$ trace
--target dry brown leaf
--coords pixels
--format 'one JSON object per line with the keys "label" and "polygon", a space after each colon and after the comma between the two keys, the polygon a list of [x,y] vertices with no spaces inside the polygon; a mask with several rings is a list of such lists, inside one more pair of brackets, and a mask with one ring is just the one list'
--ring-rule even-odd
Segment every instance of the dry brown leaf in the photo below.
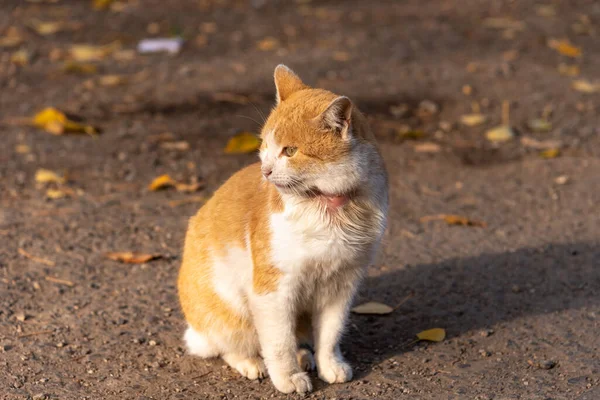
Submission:
{"label": "dry brown leaf", "polygon": [[392,313],[395,309],[383,303],[373,302],[369,302],[356,306],[350,310],[357,314],[370,314],[383,315]]}
{"label": "dry brown leaf", "polygon": [[27,154],[31,152],[31,148],[27,145],[25,144],[20,144],[15,146],[15,151],[20,154]]}
{"label": "dry brown leaf", "polygon": [[437,144],[432,142],[424,142],[426,143],[422,143],[415,145],[414,150],[419,153],[437,153],[441,151],[441,147]]}
{"label": "dry brown leaf", "polygon": [[161,258],[163,256],[159,254],[150,254],[134,252],[110,252],[105,254],[106,257],[112,260],[121,262],[126,263],[137,264],[144,263]]}
{"label": "dry brown leaf", "polygon": [[431,329],[420,332],[416,335],[419,340],[429,341],[436,342],[440,342],[444,340],[446,336],[446,331],[442,328],[435,328]]}
{"label": "dry brown leaf", "polygon": [[581,57],[582,53],[581,48],[575,46],[565,39],[561,40],[553,39],[548,40],[548,46],[558,52],[562,55],[573,58]]}
{"label": "dry brown leaf", "polygon": [[545,159],[549,159],[558,157],[560,154],[560,150],[557,148],[553,148],[542,151],[539,156]]}
{"label": "dry brown leaf", "polygon": [[20,31],[16,27],[11,27],[5,32],[5,36],[0,37],[0,48],[10,48],[15,47],[21,44],[24,40],[24,39]]}
{"label": "dry brown leaf", "polygon": [[514,131],[510,126],[506,125],[502,125],[491,129],[486,132],[486,137],[489,141],[497,143],[504,142],[511,140],[515,135]]}
{"label": "dry brown leaf", "polygon": [[600,90],[600,83],[593,83],[587,80],[581,79],[580,80],[576,80],[572,82],[572,88],[583,93],[592,93],[599,92]]}
{"label": "dry brown leaf", "polygon": [[64,29],[65,27],[64,23],[59,21],[47,22],[42,21],[38,20],[31,20],[28,24],[34,31],[40,35],[45,36],[51,35],[56,33]]}
{"label": "dry brown leaf", "polygon": [[35,176],[35,181],[39,183],[56,183],[63,184],[66,182],[66,178],[64,175],[60,175],[50,170],[44,169],[37,169]]}
{"label": "dry brown leaf", "polygon": [[229,140],[224,150],[225,154],[237,154],[250,153],[255,151],[259,148],[261,143],[260,138],[256,135],[252,133],[248,132],[240,132]]}
{"label": "dry brown leaf", "polygon": [[178,183],[167,174],[163,174],[163,175],[157,177],[152,181],[148,187],[149,191],[156,191],[170,187],[173,187]]}
{"label": "dry brown leaf", "polygon": [[279,42],[276,38],[272,37],[266,37],[257,43],[258,50],[259,49],[263,51],[269,51],[273,50],[279,46]]}
{"label": "dry brown leaf", "polygon": [[485,115],[477,113],[472,113],[474,114],[466,114],[461,116],[460,118],[460,122],[465,125],[470,126],[475,126],[479,125],[483,123],[488,119]]}
{"label": "dry brown leaf", "polygon": [[109,8],[112,2],[113,4],[114,0],[93,0],[93,8],[97,10],[104,10]]}
{"label": "dry brown leaf", "polygon": [[456,225],[478,227],[485,227],[488,225],[484,221],[474,220],[462,216],[450,214],[440,214],[436,215],[433,215],[421,217],[420,220],[421,223],[438,220],[442,220],[451,225]]}

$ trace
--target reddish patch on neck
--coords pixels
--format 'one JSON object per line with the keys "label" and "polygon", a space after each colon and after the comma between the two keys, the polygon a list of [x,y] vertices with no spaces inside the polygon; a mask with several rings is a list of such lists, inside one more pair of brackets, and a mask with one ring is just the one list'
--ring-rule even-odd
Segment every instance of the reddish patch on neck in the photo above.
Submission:
{"label": "reddish patch on neck", "polygon": [[335,209],[336,209],[345,205],[349,200],[349,196],[347,195],[339,195],[335,196],[323,196],[326,202],[328,207]]}

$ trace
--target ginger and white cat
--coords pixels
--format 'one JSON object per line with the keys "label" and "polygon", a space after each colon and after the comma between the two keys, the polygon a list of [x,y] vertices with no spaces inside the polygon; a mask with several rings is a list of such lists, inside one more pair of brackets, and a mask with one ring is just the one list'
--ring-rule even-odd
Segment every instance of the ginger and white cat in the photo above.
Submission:
{"label": "ginger and white cat", "polygon": [[310,391],[313,387],[306,371],[316,367],[320,378],[329,383],[350,381],[353,371],[341,354],[339,344],[345,326],[351,303],[364,269],[373,259],[385,228],[388,204],[388,183],[384,164],[365,119],[348,98],[307,86],[287,67],[279,64],[274,74],[278,100],[262,130],[261,161],[234,174],[190,220],[178,284],[181,305],[189,326],[184,337],[190,353],[204,358],[219,357],[247,378],[254,379],[268,375],[277,389],[285,393]]}

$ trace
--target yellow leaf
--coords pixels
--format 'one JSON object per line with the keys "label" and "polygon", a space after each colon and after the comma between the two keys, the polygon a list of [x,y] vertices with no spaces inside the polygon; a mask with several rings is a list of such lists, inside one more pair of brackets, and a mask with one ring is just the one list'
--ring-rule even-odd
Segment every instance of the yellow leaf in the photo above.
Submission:
{"label": "yellow leaf", "polygon": [[30,53],[29,51],[25,49],[21,49],[14,52],[11,56],[10,61],[14,64],[23,66],[28,64],[30,59]]}
{"label": "yellow leaf", "polygon": [[73,60],[85,62],[88,61],[96,61],[104,59],[107,56],[120,48],[120,43],[117,41],[103,46],[83,45],[75,45],[71,46],[70,51],[70,55]]}
{"label": "yellow leaf", "polygon": [[561,75],[573,77],[578,76],[580,72],[580,69],[578,65],[570,65],[562,63],[558,65],[558,70]]}
{"label": "yellow leaf", "polygon": [[31,152],[31,148],[28,145],[24,144],[20,144],[16,146],[15,147],[15,151],[20,154],[27,154]]}
{"label": "yellow leaf", "polygon": [[547,159],[555,158],[560,155],[560,150],[556,148],[551,148],[553,149],[548,149],[543,151],[540,153],[540,157]]}
{"label": "yellow leaf", "polygon": [[344,51],[335,51],[332,56],[333,59],[337,61],[344,62],[348,61],[351,57],[349,53]]}
{"label": "yellow leaf", "polygon": [[105,254],[106,257],[112,260],[121,262],[135,264],[144,263],[163,257],[159,254],[149,254],[134,252],[110,252]]}
{"label": "yellow leaf", "polygon": [[93,8],[97,10],[101,10],[106,9],[112,4],[114,0],[94,0],[93,3]]}
{"label": "yellow leaf", "polygon": [[562,55],[573,58],[581,57],[582,52],[581,48],[577,47],[572,44],[567,40],[550,39],[548,42],[548,46],[558,52]]}
{"label": "yellow leaf", "polygon": [[375,302],[368,302],[357,306],[351,309],[352,312],[358,314],[372,314],[383,315],[388,314],[394,311],[394,309],[386,304]]}
{"label": "yellow leaf", "polygon": [[442,220],[451,225],[457,225],[477,227],[486,227],[487,225],[484,221],[474,220],[462,216],[450,214],[440,214],[436,215],[432,215],[421,217],[420,220],[421,223],[438,220]]}
{"label": "yellow leaf", "polygon": [[61,22],[47,22],[36,20],[30,22],[29,26],[34,30],[40,35],[44,36],[51,35],[60,31],[64,28],[64,24]]}
{"label": "yellow leaf", "polygon": [[86,63],[80,63],[71,61],[67,61],[63,67],[63,71],[70,73],[83,74],[93,74],[97,72],[97,68],[94,64]]}
{"label": "yellow leaf", "polygon": [[126,80],[123,76],[117,75],[105,75],[101,77],[100,76],[99,81],[100,85],[105,86],[116,86],[124,83]]}
{"label": "yellow leaf", "polygon": [[576,80],[572,82],[572,87],[576,90],[585,93],[594,93],[600,91],[600,83],[593,83],[587,80],[579,79],[581,80]]}
{"label": "yellow leaf", "polygon": [[60,175],[55,172],[45,169],[37,169],[35,176],[35,181],[39,183],[58,183],[62,184],[66,182],[66,179],[64,175]]}
{"label": "yellow leaf", "polygon": [[416,337],[420,340],[436,342],[440,342],[444,340],[446,336],[446,331],[442,328],[434,328],[432,329],[426,330],[418,333]]}
{"label": "yellow leaf", "polygon": [[172,187],[176,185],[176,181],[171,178],[168,174],[164,174],[164,175],[159,176],[152,181],[148,188],[149,190],[154,191],[160,190],[168,187]]}
{"label": "yellow leaf", "polygon": [[46,193],[46,197],[50,199],[58,199],[63,198],[69,196],[67,195],[69,194],[64,191],[59,189],[55,189],[49,188],[51,189],[47,189]]}
{"label": "yellow leaf", "polygon": [[397,132],[398,137],[402,139],[406,139],[415,140],[423,138],[426,134],[421,130],[402,130]]}
{"label": "yellow leaf", "polygon": [[492,129],[486,132],[486,137],[489,141],[494,142],[505,142],[511,140],[515,136],[514,132],[511,127],[506,125],[502,125]]}
{"label": "yellow leaf", "polygon": [[460,119],[461,123],[468,126],[476,126],[481,124],[485,122],[487,118],[485,115],[477,113],[473,113],[475,114],[466,114],[461,116]]}
{"label": "yellow leaf", "polygon": [[230,139],[225,147],[224,152],[228,154],[233,154],[250,153],[256,151],[260,146],[261,142],[259,137],[252,133],[248,132],[241,132]]}
{"label": "yellow leaf", "polygon": [[279,41],[275,38],[271,37],[266,37],[257,43],[257,46],[260,50],[265,51],[270,51],[275,49],[279,45]]}
{"label": "yellow leaf", "polygon": [[69,120],[65,114],[54,108],[48,107],[35,115],[32,122],[34,126],[45,130],[50,133],[58,135],[65,133],[81,133],[94,134],[98,131],[93,127],[89,125],[85,125]]}

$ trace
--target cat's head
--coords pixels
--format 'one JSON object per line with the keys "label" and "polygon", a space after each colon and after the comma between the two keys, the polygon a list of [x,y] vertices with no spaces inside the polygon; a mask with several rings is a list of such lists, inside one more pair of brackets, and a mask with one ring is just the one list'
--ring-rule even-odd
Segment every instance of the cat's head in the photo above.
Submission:
{"label": "cat's head", "polygon": [[262,142],[260,153],[263,176],[276,186],[280,192],[293,194],[318,193],[330,196],[343,195],[356,189],[365,177],[368,162],[364,147],[363,119],[346,96],[338,96],[326,90],[312,88],[304,84],[296,74],[284,65],[279,65],[275,70],[274,77],[277,90],[277,103],[267,120],[261,132]]}

